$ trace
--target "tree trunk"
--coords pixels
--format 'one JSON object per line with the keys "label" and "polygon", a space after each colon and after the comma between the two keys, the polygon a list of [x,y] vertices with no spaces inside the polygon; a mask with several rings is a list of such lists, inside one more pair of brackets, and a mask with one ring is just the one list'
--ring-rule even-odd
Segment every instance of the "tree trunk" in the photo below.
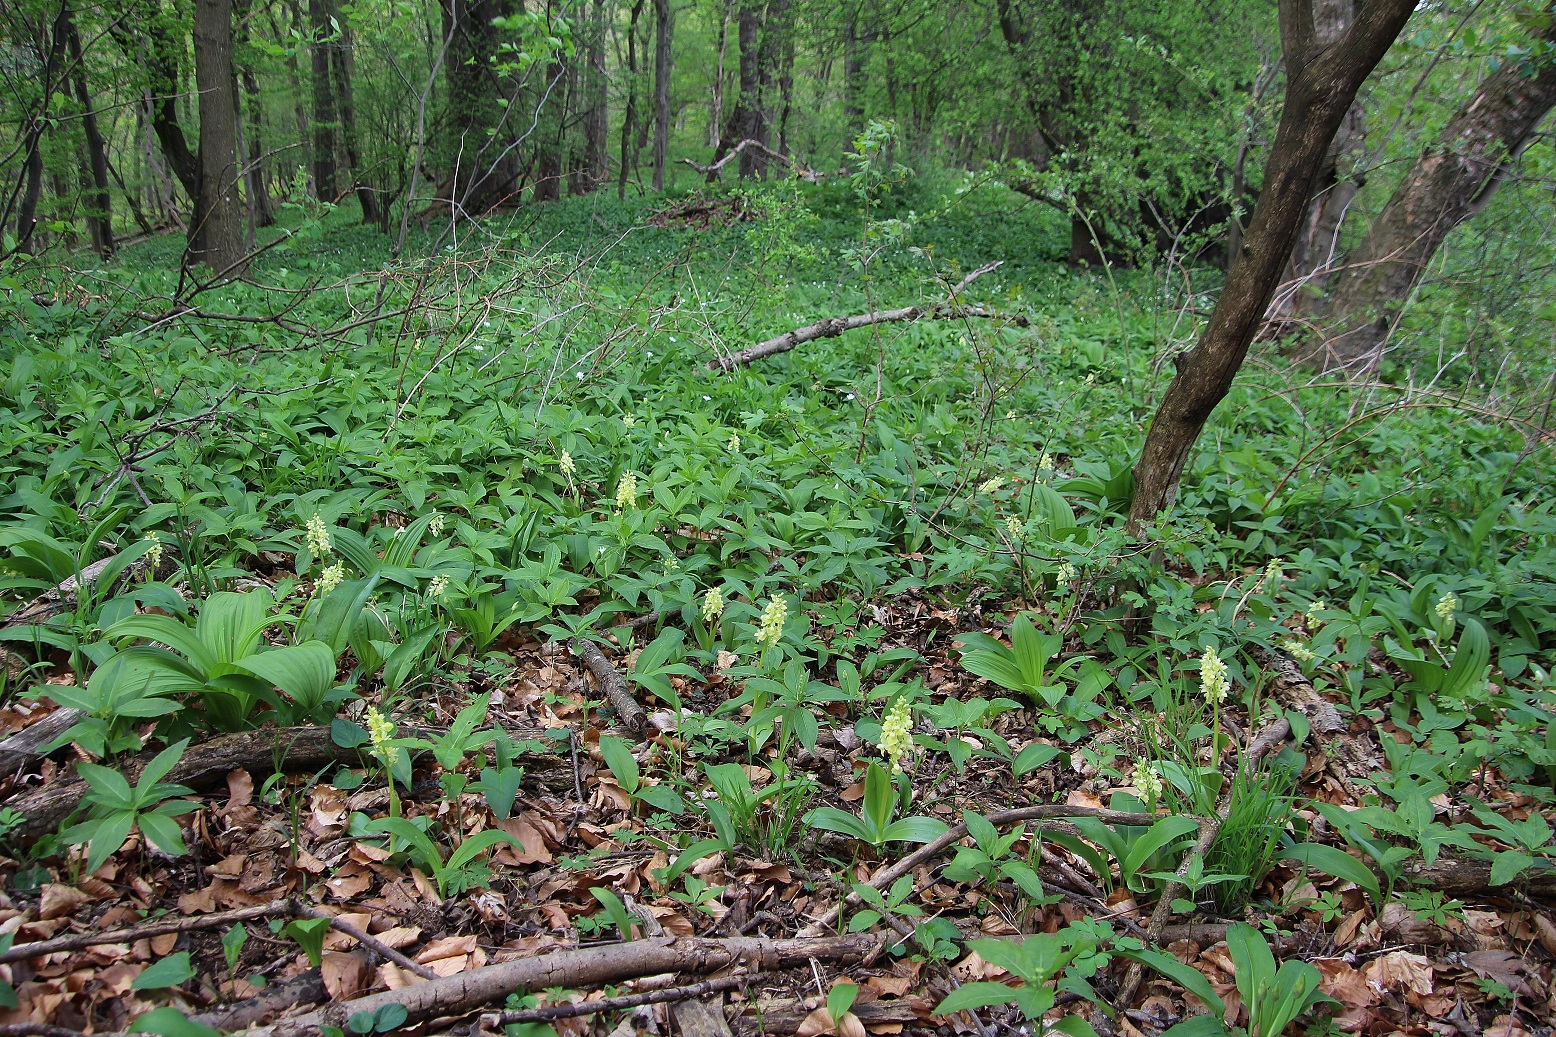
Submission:
{"label": "tree trunk", "polygon": [[[1359,101],[1353,103],[1327,151],[1282,282],[1267,319],[1290,319],[1313,310],[1313,300],[1321,297],[1335,269],[1341,225],[1362,182],[1354,174],[1361,160],[1365,139],[1365,110]],[[1355,20],[1358,0],[1314,0],[1315,36],[1320,45],[1327,46],[1338,40]]]}
{"label": "tree trunk", "polygon": [[316,196],[322,202],[334,202],[337,196],[336,155],[337,106],[330,65],[330,51],[335,33],[330,0],[309,0],[311,81],[313,112],[313,167]]}
{"label": "tree trunk", "polygon": [[[310,191],[316,193],[312,180],[312,137],[307,109],[303,79],[295,48],[288,47],[286,51],[286,61],[293,99],[293,115],[303,159],[301,166],[306,172]],[[304,34],[308,31],[305,24],[305,17],[297,0],[287,0],[287,8],[291,21],[292,34]],[[287,39],[272,8],[270,15],[273,33],[276,39]]]}
{"label": "tree trunk", "polygon": [[655,192],[663,192],[668,145],[670,111],[671,41],[672,26],[669,0],[654,0],[656,41],[655,58],[655,96],[652,187]]}
{"label": "tree trunk", "polygon": [[170,169],[192,201],[199,191],[200,171],[198,159],[189,147],[178,118],[177,103],[181,92],[178,56],[182,49],[170,37],[160,9],[136,4],[136,22],[128,27],[122,19],[110,23],[110,30],[129,61],[142,64],[149,80],[147,99],[151,128]]}
{"label": "tree trunk", "polygon": [[55,89],[55,76],[60,64],[70,23],[68,6],[62,5],[52,24],[41,20],[38,28],[40,35],[36,45],[43,59],[38,112],[29,113],[25,137],[21,193],[17,208],[15,251],[31,254],[37,225],[37,210],[41,200],[44,169],[42,149],[43,137],[49,122],[49,108]]}
{"label": "tree trunk", "polygon": [[87,157],[92,188],[88,195],[88,224],[95,251],[105,259],[111,257],[115,250],[111,213],[112,207],[105,142],[100,129],[86,77],[82,50],[78,31],[73,20],[66,20],[67,43],[73,70],[72,80],[77,99],[81,107]]}
{"label": "tree trunk", "polygon": [[30,255],[34,250],[34,239],[37,222],[36,214],[41,197],[44,163],[41,148],[36,138],[41,138],[41,129],[30,135],[29,144],[24,161],[23,181],[20,202],[17,209],[15,240],[15,251]]}
{"label": "tree trunk", "polygon": [[200,122],[198,180],[187,257],[190,263],[204,263],[221,276],[242,276],[245,260],[242,207],[238,195],[239,172],[236,135],[236,96],[232,57],[233,27],[233,0],[196,0],[193,34]]}
{"label": "tree trunk", "polygon": [[721,138],[720,131],[723,121],[724,88],[726,75],[726,63],[729,23],[740,0],[730,0],[725,9],[718,33],[716,72],[712,88],[708,137],[708,146],[717,150]]}
{"label": "tree trunk", "polygon": [[354,100],[354,40],[348,24],[341,19],[339,35],[330,48],[331,65],[339,111],[341,134],[350,178],[361,209],[363,223],[378,227],[387,234],[388,223],[379,201],[378,191],[364,178],[359,147]]}
{"label": "tree trunk", "polygon": [[1370,0],[1340,39],[1326,48],[1317,42],[1310,0],[1280,0],[1280,26],[1287,73],[1284,109],[1268,159],[1260,198],[1209,323],[1198,344],[1177,360],[1177,371],[1150,427],[1135,473],[1137,485],[1128,521],[1136,532],[1174,501],[1183,470],[1206,420],[1228,391],[1266,312],[1294,244],[1323,159],[1358,90],[1404,27],[1414,6],[1414,0]]}
{"label": "tree trunk", "polygon": [[586,65],[583,88],[587,96],[589,106],[584,119],[585,146],[587,169],[586,185],[589,192],[595,190],[608,179],[608,81],[606,65],[605,32],[605,0],[594,0],[589,36],[586,47]]}
{"label": "tree trunk", "polygon": [[621,128],[618,197],[624,199],[630,169],[635,165],[635,161],[629,160],[631,143],[638,118],[637,103],[638,70],[636,44],[639,21],[645,0],[633,0],[629,12],[629,26],[626,34],[627,46],[627,96],[623,123]]}
{"label": "tree trunk", "polygon": [[271,205],[263,148],[262,105],[257,80],[251,67],[244,67],[241,73],[244,91],[248,102],[248,146],[247,181],[248,193],[257,226],[267,227],[275,224],[275,216]]}
{"label": "tree trunk", "polygon": [[1454,228],[1483,210],[1504,178],[1511,162],[1532,142],[1539,124],[1556,104],[1556,66],[1545,51],[1556,42],[1556,24],[1549,23],[1537,33],[1529,58],[1509,63],[1487,78],[1455,115],[1394,192],[1340,272],[1334,292],[1320,321],[1325,327],[1323,339],[1298,347],[1298,358],[1315,368],[1364,376],[1377,366],[1403,306],[1438,248]]}
{"label": "tree trunk", "polygon": [[[740,50],[737,96],[713,159],[715,165],[733,148],[745,139],[754,139],[765,145],[765,122],[762,117],[761,78],[761,46],[763,14],[762,5],[752,0],[741,0],[737,23],[737,39]],[[756,175],[765,168],[766,156],[757,149],[748,149],[740,153],[739,174],[742,178]],[[717,179],[718,172],[709,172],[709,183]]]}
{"label": "tree trunk", "polygon": [[452,199],[463,215],[473,216],[487,212],[511,196],[516,189],[519,172],[517,151],[508,149],[499,136],[504,117],[515,98],[505,96],[492,64],[500,57],[501,32],[492,22],[506,11],[500,0],[442,0],[445,38],[450,41],[443,71],[448,92],[447,159],[454,169]]}
{"label": "tree trunk", "polygon": [[861,0],[853,0],[848,5],[845,17],[843,53],[843,107],[850,137],[856,136],[862,131],[864,123],[863,93],[864,87],[864,56],[862,35],[859,23]]}

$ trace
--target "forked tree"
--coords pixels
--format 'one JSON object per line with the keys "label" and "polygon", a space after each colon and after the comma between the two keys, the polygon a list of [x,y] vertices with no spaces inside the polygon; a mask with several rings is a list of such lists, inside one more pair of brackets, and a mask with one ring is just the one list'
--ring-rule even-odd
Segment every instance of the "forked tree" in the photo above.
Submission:
{"label": "forked tree", "polygon": [[1281,120],[1266,164],[1260,197],[1206,329],[1195,346],[1176,360],[1176,372],[1154,418],[1135,469],[1136,489],[1129,517],[1130,528],[1138,530],[1175,500],[1180,479],[1204,425],[1228,392],[1280,283],[1328,149],[1362,85],[1401,32],[1415,6],[1414,0],[1367,0],[1348,29],[1330,44],[1318,42],[1312,0],[1279,0],[1280,33],[1287,79]]}

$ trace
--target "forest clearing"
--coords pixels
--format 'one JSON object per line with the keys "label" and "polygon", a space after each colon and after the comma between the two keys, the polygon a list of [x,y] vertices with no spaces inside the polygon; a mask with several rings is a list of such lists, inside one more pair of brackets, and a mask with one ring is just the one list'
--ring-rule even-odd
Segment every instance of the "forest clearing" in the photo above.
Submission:
{"label": "forest clearing", "polygon": [[389,4],[132,0],[123,11],[19,0],[0,13],[7,132],[0,293],[0,1037],[745,1034],[1394,1035],[1545,1037],[1556,1023],[1556,680],[1551,141],[1540,129],[1556,97],[1556,29],[1549,4],[1213,0],[1197,13],[1110,0],[816,5],[796,0]]}

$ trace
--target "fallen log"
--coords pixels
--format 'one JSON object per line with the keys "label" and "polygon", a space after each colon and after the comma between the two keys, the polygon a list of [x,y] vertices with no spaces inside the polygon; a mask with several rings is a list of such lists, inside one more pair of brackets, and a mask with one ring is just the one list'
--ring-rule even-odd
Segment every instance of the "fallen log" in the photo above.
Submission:
{"label": "fallen log", "polygon": [[85,717],[85,712],[74,708],[60,707],[38,721],[0,742],[0,774],[11,773],[42,758],[42,747],[54,741]]}
{"label": "fallen log", "polygon": [[597,645],[581,636],[573,641],[571,647],[572,653],[583,662],[593,676],[598,687],[610,702],[622,724],[634,734],[640,734],[647,729],[648,721],[646,712],[634,698],[624,679],[605,657]]}
{"label": "fallen log", "polygon": [[[226,735],[189,748],[164,780],[202,791],[221,786],[229,772],[242,769],[258,774],[316,771],[333,762],[355,767],[380,766],[360,748],[344,748],[333,742],[328,726],[307,726],[283,728],[266,728]],[[31,839],[54,829],[76,810],[89,787],[82,778],[59,780],[10,798],[4,804],[25,818],[14,831],[19,838]],[[525,778],[553,791],[571,787],[571,776],[560,766],[562,758],[545,754],[531,754],[525,758],[548,766],[533,768]],[[147,753],[128,762],[120,770],[133,783],[154,754]],[[539,738],[544,733],[538,730],[509,732],[519,739]],[[418,730],[404,730],[403,734],[427,734]]]}
{"label": "fallen log", "polygon": [[329,995],[323,983],[321,968],[312,968],[294,977],[268,986],[253,996],[191,1017],[191,1021],[223,1032],[241,1029],[261,1024],[281,1013],[300,1005],[314,1005],[326,1001]]}
{"label": "fallen log", "polygon": [[811,961],[855,964],[870,960],[883,944],[879,935],[858,934],[850,936],[779,940],[751,938],[710,939],[692,938],[646,939],[587,948],[572,949],[495,964],[444,978],[346,1001],[245,1032],[246,1037],[312,1037],[325,1025],[344,1027],[353,1015],[400,1004],[408,1016],[402,1026],[414,1026],[436,1018],[464,1016],[519,991],[534,991],[552,987],[593,988],[650,975],[684,973],[703,975],[738,965],[754,972],[804,965]]}

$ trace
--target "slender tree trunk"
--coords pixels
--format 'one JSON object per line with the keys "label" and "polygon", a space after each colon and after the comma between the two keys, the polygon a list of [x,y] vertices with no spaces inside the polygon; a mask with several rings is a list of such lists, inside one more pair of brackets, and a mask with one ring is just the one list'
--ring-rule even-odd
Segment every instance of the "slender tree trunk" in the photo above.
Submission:
{"label": "slender tree trunk", "polygon": [[637,102],[638,72],[636,45],[639,23],[645,0],[633,0],[629,10],[629,25],[627,33],[627,96],[623,123],[621,131],[618,196],[624,199],[630,169],[636,164],[629,159],[631,143],[638,120]]}
{"label": "slender tree trunk", "polygon": [[[713,159],[714,165],[743,140],[754,139],[765,144],[765,123],[762,116],[761,79],[762,75],[761,46],[764,6],[755,0],[742,0],[738,14],[737,37],[740,53],[737,96]],[[765,168],[766,156],[749,147],[740,154],[739,175],[743,178],[753,176]],[[707,174],[710,182],[717,180],[717,172]]]}
{"label": "slender tree trunk", "polygon": [[379,227],[387,234],[387,222],[379,202],[378,192],[365,178],[360,154],[354,98],[354,40],[349,26],[342,20],[340,24],[340,35],[331,48],[331,66],[338,100],[342,141],[354,192],[358,198],[364,223]]}
{"label": "slender tree trunk", "polygon": [[194,43],[200,123],[199,175],[187,256],[191,263],[203,263],[223,276],[241,276],[245,265],[242,206],[238,196],[239,171],[236,132],[236,103],[232,56],[233,28],[233,0],[195,0]]}
{"label": "slender tree trunk", "polygon": [[668,145],[670,108],[669,102],[671,69],[671,13],[669,0],[654,0],[656,41],[653,162],[652,185],[656,192],[663,192]]}
{"label": "slender tree trunk", "polygon": [[15,237],[17,253],[31,254],[34,250],[37,221],[36,213],[41,199],[44,164],[41,147],[30,141],[24,161],[23,183],[20,200],[17,210]]}
{"label": "slender tree trunk", "polygon": [[1137,531],[1174,501],[1180,479],[1203,425],[1228,391],[1265,314],[1287,263],[1326,151],[1361,86],[1404,27],[1415,5],[1414,0],[1370,0],[1341,38],[1326,48],[1317,43],[1310,0],[1280,0],[1280,27],[1287,74],[1285,101],[1275,141],[1268,157],[1259,201],[1207,328],[1195,347],[1178,359],[1176,373],[1152,423],[1135,470],[1136,488],[1128,522]]}
{"label": "slender tree trunk", "polygon": [[336,134],[338,122],[337,105],[330,65],[330,52],[335,31],[332,6],[328,0],[309,0],[311,81],[313,110],[313,167],[316,196],[320,201],[333,202],[338,194],[336,175]]}
{"label": "slender tree trunk", "polygon": [[88,194],[88,225],[95,251],[104,258],[112,257],[115,250],[111,213],[112,209],[106,148],[86,78],[83,54],[78,31],[73,20],[66,20],[67,43],[73,70],[72,78],[77,100],[81,107],[87,162],[91,178],[91,190]]}
{"label": "slender tree trunk", "polygon": [[1365,376],[1377,366],[1403,306],[1448,233],[1483,209],[1506,176],[1510,165],[1534,139],[1539,125],[1556,104],[1556,68],[1545,51],[1556,42],[1556,24],[1547,23],[1536,35],[1529,59],[1508,63],[1485,80],[1406,175],[1338,275],[1333,293],[1319,322],[1326,331],[1320,340],[1299,344],[1296,356],[1313,367]]}
{"label": "slender tree trunk", "polygon": [[[313,182],[313,147],[303,79],[295,48],[287,48],[286,61],[293,99],[293,113],[297,136],[302,152],[301,166],[306,171],[309,191],[317,197],[317,190]],[[293,34],[305,34],[307,30],[305,18],[298,0],[286,0]],[[277,39],[287,39],[272,10],[271,17],[273,33]]]}
{"label": "slender tree trunk", "polygon": [[147,111],[153,132],[169,168],[190,199],[194,200],[199,190],[200,172],[199,163],[182,130],[177,113],[178,100],[183,92],[179,68],[180,47],[170,37],[159,8],[136,2],[134,26],[139,32],[130,32],[123,19],[112,22],[109,28],[128,60],[141,64],[148,77]]}
{"label": "slender tree trunk", "polygon": [[794,72],[796,53],[794,14],[788,0],[784,0],[785,16],[780,20],[778,45],[775,49],[776,55],[776,76],[778,89],[777,148],[779,152],[787,154],[789,149],[787,133],[793,100]]}
{"label": "slender tree trunk", "polygon": [[721,140],[720,133],[722,124],[729,24],[739,0],[730,0],[725,9],[718,33],[716,72],[713,84],[708,133],[708,147],[717,149]]}
{"label": "slender tree trunk", "polygon": [[592,11],[589,36],[586,47],[586,69],[584,89],[587,95],[589,104],[584,123],[588,190],[593,191],[608,180],[608,81],[606,65],[605,32],[605,0],[594,0]]}
{"label": "slender tree trunk", "polygon": [[34,251],[38,207],[41,201],[44,170],[42,143],[49,119],[49,109],[55,89],[55,74],[60,65],[69,25],[69,8],[63,4],[52,24],[40,20],[37,47],[43,58],[43,67],[39,95],[39,110],[29,113],[25,139],[21,191],[16,210],[16,251],[26,253]]}
{"label": "slender tree trunk", "polygon": [[263,106],[256,77],[251,67],[244,67],[241,72],[244,92],[248,103],[248,146],[247,181],[248,193],[256,224],[260,227],[267,227],[276,223],[269,193],[263,145]]}
{"label": "slender tree trunk", "polygon": [[864,55],[860,30],[861,0],[850,0],[845,13],[843,61],[843,85],[844,113],[850,136],[855,136],[862,131],[864,123],[863,95],[864,83]]}

